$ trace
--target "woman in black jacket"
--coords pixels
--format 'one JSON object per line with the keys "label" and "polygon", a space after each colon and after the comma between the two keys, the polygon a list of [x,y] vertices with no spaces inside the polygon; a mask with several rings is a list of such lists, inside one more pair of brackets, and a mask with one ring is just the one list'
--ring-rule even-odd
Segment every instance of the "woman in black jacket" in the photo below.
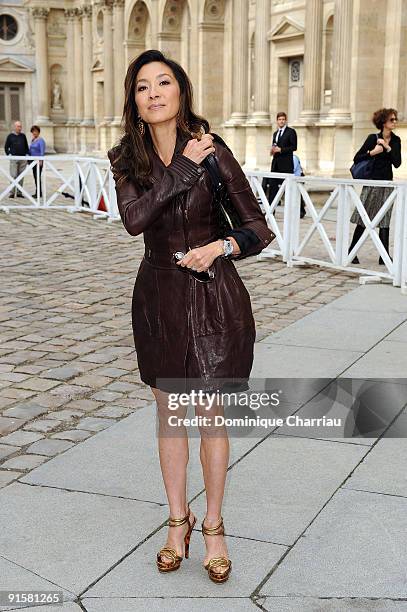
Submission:
{"label": "woman in black jacket", "polygon": [[[401,139],[393,133],[397,120],[397,110],[390,108],[381,108],[374,113],[372,120],[375,126],[380,130],[379,134],[373,133],[369,135],[360,149],[353,158],[355,163],[374,157],[373,169],[371,179],[376,180],[393,180],[392,166],[398,168],[401,164]],[[380,187],[364,186],[361,193],[361,201],[364,206],[369,217],[372,220],[392,192],[393,187]],[[392,206],[391,206],[379,223],[379,236],[387,252],[389,252],[389,230]],[[356,226],[348,253],[351,251],[363,233],[365,226],[356,208],[350,219]],[[358,264],[360,259],[356,256],[351,263]],[[383,261],[380,256],[379,264],[384,265]]]}

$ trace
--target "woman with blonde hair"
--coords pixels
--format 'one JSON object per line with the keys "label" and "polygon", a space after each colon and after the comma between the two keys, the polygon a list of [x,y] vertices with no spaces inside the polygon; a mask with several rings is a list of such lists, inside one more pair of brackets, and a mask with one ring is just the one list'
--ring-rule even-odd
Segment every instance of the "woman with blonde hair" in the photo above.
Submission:
{"label": "woman with blonde hair", "polygon": [[[189,542],[196,519],[187,502],[186,472],[189,455],[187,429],[181,425],[176,435],[169,425],[169,394],[177,381],[177,390],[188,392],[195,389],[215,391],[219,379],[247,381],[252,366],[255,328],[249,295],[231,260],[259,253],[273,237],[242,169],[230,150],[218,135],[210,133],[208,121],[192,112],[192,84],[181,66],[158,51],[150,50],[141,54],[129,65],[125,79],[124,132],[119,144],[108,152],[116,185],[118,207],[125,228],[133,236],[144,233],[145,252],[135,282],[132,305],[132,324],[141,380],[151,386],[157,405],[159,458],[170,511],[167,542],[157,555],[157,567],[162,572],[178,570],[184,556],[189,557]],[[221,513],[229,454],[229,441],[224,427],[215,436],[213,426],[200,425],[201,444],[200,455],[206,492],[207,511],[201,526],[207,550],[203,565],[215,583],[226,582],[231,570]],[[229,197],[241,220],[241,227],[220,235],[211,177],[205,168],[205,159],[214,154]],[[196,414],[211,417],[222,413],[223,406],[215,403],[209,411],[207,405],[196,407]]]}

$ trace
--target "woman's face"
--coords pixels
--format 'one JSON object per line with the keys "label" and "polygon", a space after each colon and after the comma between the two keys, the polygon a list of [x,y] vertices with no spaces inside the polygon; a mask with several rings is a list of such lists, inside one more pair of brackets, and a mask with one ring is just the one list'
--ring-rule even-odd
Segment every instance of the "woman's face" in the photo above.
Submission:
{"label": "woman's face", "polygon": [[39,132],[37,130],[33,130],[32,132],[32,136],[33,138],[37,138],[39,136]]}
{"label": "woman's face", "polygon": [[383,126],[389,130],[391,130],[395,129],[397,123],[397,119],[395,114],[393,113],[391,113],[387,119],[387,120]]}
{"label": "woman's face", "polygon": [[177,81],[170,67],[161,62],[152,62],[143,66],[139,71],[136,79],[135,92],[135,99],[140,116],[146,123],[154,125],[167,122],[176,117],[179,110],[180,100],[180,89]]}

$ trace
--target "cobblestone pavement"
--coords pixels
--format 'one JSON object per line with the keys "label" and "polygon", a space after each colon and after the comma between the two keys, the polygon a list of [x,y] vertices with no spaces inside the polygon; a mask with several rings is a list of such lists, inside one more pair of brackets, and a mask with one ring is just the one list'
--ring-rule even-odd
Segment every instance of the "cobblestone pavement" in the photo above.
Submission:
{"label": "cobblestone pavement", "polygon": [[[143,251],[142,237],[130,237],[121,224],[95,220],[83,213],[70,214],[64,211],[14,211],[9,214],[0,213],[1,275],[0,310],[0,473],[0,487],[149,403],[153,398],[151,390],[140,381],[133,341],[130,311],[134,281]],[[235,263],[250,293],[257,326],[257,341],[287,325],[356,287],[359,281],[355,275],[308,266],[289,268],[278,259],[258,260],[251,258]]]}

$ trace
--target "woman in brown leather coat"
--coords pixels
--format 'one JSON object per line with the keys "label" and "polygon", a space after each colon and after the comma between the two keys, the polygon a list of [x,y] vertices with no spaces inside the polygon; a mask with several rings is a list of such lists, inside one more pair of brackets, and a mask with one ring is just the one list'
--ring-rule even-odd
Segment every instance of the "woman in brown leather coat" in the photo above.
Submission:
{"label": "woman in brown leather coat", "polygon": [[[186,429],[182,424],[175,435],[167,418],[174,415],[167,400],[175,379],[178,383],[177,389],[188,392],[193,389],[214,390],[218,379],[248,379],[252,365],[255,328],[249,295],[231,260],[257,254],[270,243],[272,235],[241,167],[220,137],[209,133],[209,123],[192,111],[192,90],[189,78],[178,63],[168,59],[159,51],[151,50],[143,53],[130,64],[125,80],[124,133],[119,144],[108,152],[116,185],[117,202],[123,224],[132,236],[144,234],[145,252],[135,282],[132,304],[132,324],[141,380],[151,386],[156,399],[159,428],[159,456],[170,512],[167,542],[156,556],[159,571],[172,571],[179,568],[183,556],[188,557],[190,536],[196,519],[189,507],[186,496],[186,471],[188,460],[188,438]],[[202,526],[207,550],[204,566],[213,582],[225,582],[231,570],[231,562],[228,557],[221,511],[229,454],[229,443],[225,428],[213,436],[213,427],[201,425],[201,459],[207,497],[207,511]],[[220,238],[210,176],[202,163],[209,154],[215,154],[221,175],[231,200],[242,220],[241,228],[229,231],[225,241]],[[208,412],[203,404],[196,408],[196,415],[212,416],[223,413],[223,406],[216,403]],[[205,283],[197,279],[204,273],[208,280],[208,270],[215,275]],[[182,417],[186,410],[179,408],[175,414]],[[174,256],[178,251],[185,254],[180,260]]]}

